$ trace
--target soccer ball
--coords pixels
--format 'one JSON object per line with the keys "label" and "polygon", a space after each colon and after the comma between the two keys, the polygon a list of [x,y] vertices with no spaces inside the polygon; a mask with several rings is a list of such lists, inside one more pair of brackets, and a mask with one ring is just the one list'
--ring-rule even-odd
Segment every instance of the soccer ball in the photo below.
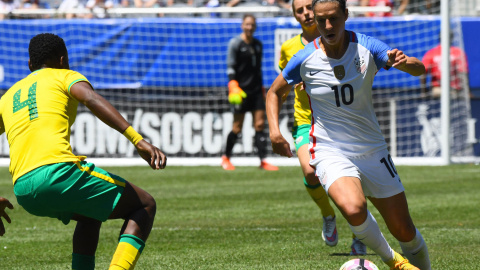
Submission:
{"label": "soccer ball", "polygon": [[349,261],[348,261],[341,266],[339,270],[378,270],[378,267],[373,263],[372,262],[365,259],[353,259]]}

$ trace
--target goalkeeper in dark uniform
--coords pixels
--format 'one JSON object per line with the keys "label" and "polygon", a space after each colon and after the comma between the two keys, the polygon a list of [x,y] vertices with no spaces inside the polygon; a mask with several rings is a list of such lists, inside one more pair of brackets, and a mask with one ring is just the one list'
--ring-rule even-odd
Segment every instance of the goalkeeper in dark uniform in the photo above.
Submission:
{"label": "goalkeeper in dark uniform", "polygon": [[227,72],[229,79],[229,94],[228,98],[229,102],[232,106],[234,117],[232,130],[228,135],[225,149],[225,153],[222,157],[222,167],[226,170],[233,170],[236,168],[231,164],[230,159],[234,145],[237,140],[242,129],[245,115],[248,111],[252,112],[255,135],[254,141],[261,161],[260,168],[267,170],[278,170],[278,167],[271,165],[264,160],[266,156],[266,136],[264,132],[265,124],[265,90],[263,89],[262,70],[262,43],[257,39],[252,36],[256,28],[256,20],[254,16],[248,14],[243,17],[241,28],[242,27],[243,33],[231,39],[228,46],[227,67]]}

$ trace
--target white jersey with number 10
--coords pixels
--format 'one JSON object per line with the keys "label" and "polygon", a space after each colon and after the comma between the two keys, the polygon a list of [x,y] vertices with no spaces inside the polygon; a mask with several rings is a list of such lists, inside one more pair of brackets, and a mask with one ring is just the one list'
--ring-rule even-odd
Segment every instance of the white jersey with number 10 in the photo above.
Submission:
{"label": "white jersey with number 10", "polygon": [[372,86],[375,75],[379,69],[384,68],[388,59],[387,51],[391,49],[388,45],[374,38],[362,34],[346,31],[346,36],[349,40],[349,45],[344,55],[339,59],[328,58],[319,45],[319,38],[308,44],[305,48],[294,55],[282,72],[283,76],[289,84],[295,84],[304,81],[306,86],[305,90],[309,97],[312,114],[312,127],[310,131],[310,142],[311,164],[315,165],[315,153],[319,153],[333,151],[342,153],[347,156],[353,157],[375,152],[387,148],[386,143],[380,129],[372,104]]}

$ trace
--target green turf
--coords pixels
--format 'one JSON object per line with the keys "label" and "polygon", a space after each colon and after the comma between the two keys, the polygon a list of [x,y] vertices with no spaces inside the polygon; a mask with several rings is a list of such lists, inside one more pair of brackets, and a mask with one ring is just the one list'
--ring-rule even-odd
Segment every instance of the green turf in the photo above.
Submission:
{"label": "green turf", "polygon": [[[351,234],[348,225],[342,217],[337,219],[340,241],[336,247],[328,247],[321,241],[321,224],[319,211],[304,189],[300,168],[296,167],[281,167],[278,172],[265,172],[252,167],[239,167],[235,172],[227,172],[218,167],[169,167],[163,171],[152,171],[146,167],[114,168],[107,169],[128,179],[150,192],[157,201],[157,215],[153,230],[136,269],[311,269],[337,270],[344,261],[354,258],[348,256]],[[410,209],[415,223],[428,243],[433,269],[477,269],[480,261],[480,194],[480,167],[472,165],[455,165],[444,167],[397,167],[405,187]],[[17,203],[13,194],[10,176],[6,168],[0,168],[0,195],[9,198],[16,208],[9,213],[14,223],[6,225],[7,232],[0,240],[0,269],[69,269],[71,257],[71,238],[74,227],[73,222],[66,226],[57,220],[32,216],[24,211]],[[114,219],[103,224],[96,259],[97,269],[107,269],[117,243],[117,238],[122,222]],[[370,210],[376,217],[385,236],[394,249],[400,251],[399,245],[388,232],[381,218],[369,204]],[[380,269],[387,269],[379,258],[370,251],[365,257],[378,265]]]}

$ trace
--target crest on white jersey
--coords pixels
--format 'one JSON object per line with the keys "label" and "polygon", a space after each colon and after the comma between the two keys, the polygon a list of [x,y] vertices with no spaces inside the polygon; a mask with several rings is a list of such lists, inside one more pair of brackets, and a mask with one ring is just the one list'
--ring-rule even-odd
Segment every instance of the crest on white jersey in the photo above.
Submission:
{"label": "crest on white jersey", "polygon": [[333,68],[335,76],[338,80],[342,80],[345,76],[345,69],[343,65],[338,65]]}

